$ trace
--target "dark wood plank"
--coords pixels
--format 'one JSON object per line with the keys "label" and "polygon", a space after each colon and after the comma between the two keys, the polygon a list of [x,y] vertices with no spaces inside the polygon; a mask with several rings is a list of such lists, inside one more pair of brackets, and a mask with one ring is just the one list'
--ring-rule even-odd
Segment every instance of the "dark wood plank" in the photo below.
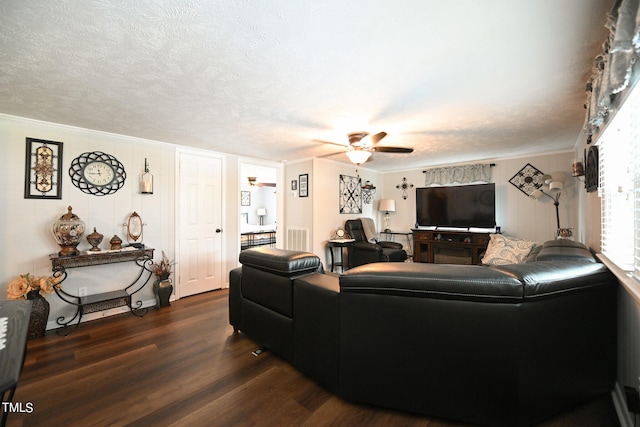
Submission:
{"label": "dark wood plank", "polygon": [[[125,314],[85,323],[67,338],[50,331],[42,338],[29,341],[26,362],[13,402],[33,403],[33,413],[10,413],[7,426],[91,425],[106,426],[150,425],[195,426],[387,426],[392,425],[442,427],[462,424],[346,402],[330,393],[269,351],[256,358],[250,353],[258,346],[243,334],[234,334],[228,323],[228,291],[222,290],[182,299],[160,309],[152,309],[143,319]],[[604,398],[544,423],[545,427],[576,426],[612,427],[618,425],[610,398]]]}

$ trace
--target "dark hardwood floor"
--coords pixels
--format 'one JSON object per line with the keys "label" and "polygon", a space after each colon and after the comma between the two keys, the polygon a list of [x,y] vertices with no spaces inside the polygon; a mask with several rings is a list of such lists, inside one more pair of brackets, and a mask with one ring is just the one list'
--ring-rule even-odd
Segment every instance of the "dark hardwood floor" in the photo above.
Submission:
{"label": "dark hardwood floor", "polygon": [[[124,314],[86,323],[68,337],[62,337],[51,331],[41,338],[28,342],[27,360],[13,401],[33,405],[32,413],[10,413],[7,426],[123,426],[127,425],[152,426],[420,426],[440,427],[461,425],[456,423],[345,402],[320,387],[269,351],[258,357],[250,353],[258,346],[243,334],[234,334],[228,323],[227,290],[222,290],[183,299],[172,303],[171,307],[153,309],[142,319]],[[618,426],[610,396],[604,397],[544,423],[545,427],[572,426]]]}

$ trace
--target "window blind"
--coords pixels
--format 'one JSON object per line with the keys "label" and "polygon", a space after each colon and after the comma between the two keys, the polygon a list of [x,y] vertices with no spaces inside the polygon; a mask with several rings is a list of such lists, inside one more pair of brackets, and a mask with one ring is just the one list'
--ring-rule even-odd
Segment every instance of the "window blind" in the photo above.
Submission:
{"label": "window blind", "polygon": [[598,142],[600,153],[600,190],[602,213],[601,245],[603,253],[624,270],[640,272],[640,180],[638,176],[639,158],[640,129],[638,125],[640,106],[640,90],[635,89],[629,96],[603,133]]}

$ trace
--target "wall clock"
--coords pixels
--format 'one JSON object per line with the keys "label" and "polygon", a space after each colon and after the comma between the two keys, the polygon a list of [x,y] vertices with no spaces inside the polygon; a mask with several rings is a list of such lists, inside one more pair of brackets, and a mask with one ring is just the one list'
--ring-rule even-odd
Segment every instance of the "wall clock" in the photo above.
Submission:
{"label": "wall clock", "polygon": [[587,155],[585,173],[585,185],[587,192],[592,192],[597,191],[599,183],[599,155],[597,146],[590,146]]}
{"label": "wall clock", "polygon": [[124,184],[126,177],[126,173],[123,165],[114,156],[102,152],[97,151],[93,152],[85,152],[73,160],[69,169],[69,174],[74,185],[85,193],[100,196],[112,194],[119,190]]}

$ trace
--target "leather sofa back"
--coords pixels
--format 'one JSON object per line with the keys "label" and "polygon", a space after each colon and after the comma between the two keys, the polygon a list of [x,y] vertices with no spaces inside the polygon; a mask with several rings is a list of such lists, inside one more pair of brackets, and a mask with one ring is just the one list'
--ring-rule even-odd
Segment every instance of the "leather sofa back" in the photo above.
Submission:
{"label": "leather sofa back", "polygon": [[360,293],[403,296],[417,298],[429,298],[502,302],[516,302],[522,299],[523,295],[522,284],[517,278],[495,269],[479,266],[456,265],[455,267],[443,264],[411,263],[376,263],[363,265],[347,271],[340,278],[340,285],[341,293]]}
{"label": "leather sofa back", "polygon": [[581,243],[569,240],[551,240],[546,242],[542,245],[534,249],[528,258],[526,262],[544,261],[548,261],[552,260],[557,261],[563,260],[568,261],[578,261],[595,263],[596,261],[594,257],[588,249]]}

